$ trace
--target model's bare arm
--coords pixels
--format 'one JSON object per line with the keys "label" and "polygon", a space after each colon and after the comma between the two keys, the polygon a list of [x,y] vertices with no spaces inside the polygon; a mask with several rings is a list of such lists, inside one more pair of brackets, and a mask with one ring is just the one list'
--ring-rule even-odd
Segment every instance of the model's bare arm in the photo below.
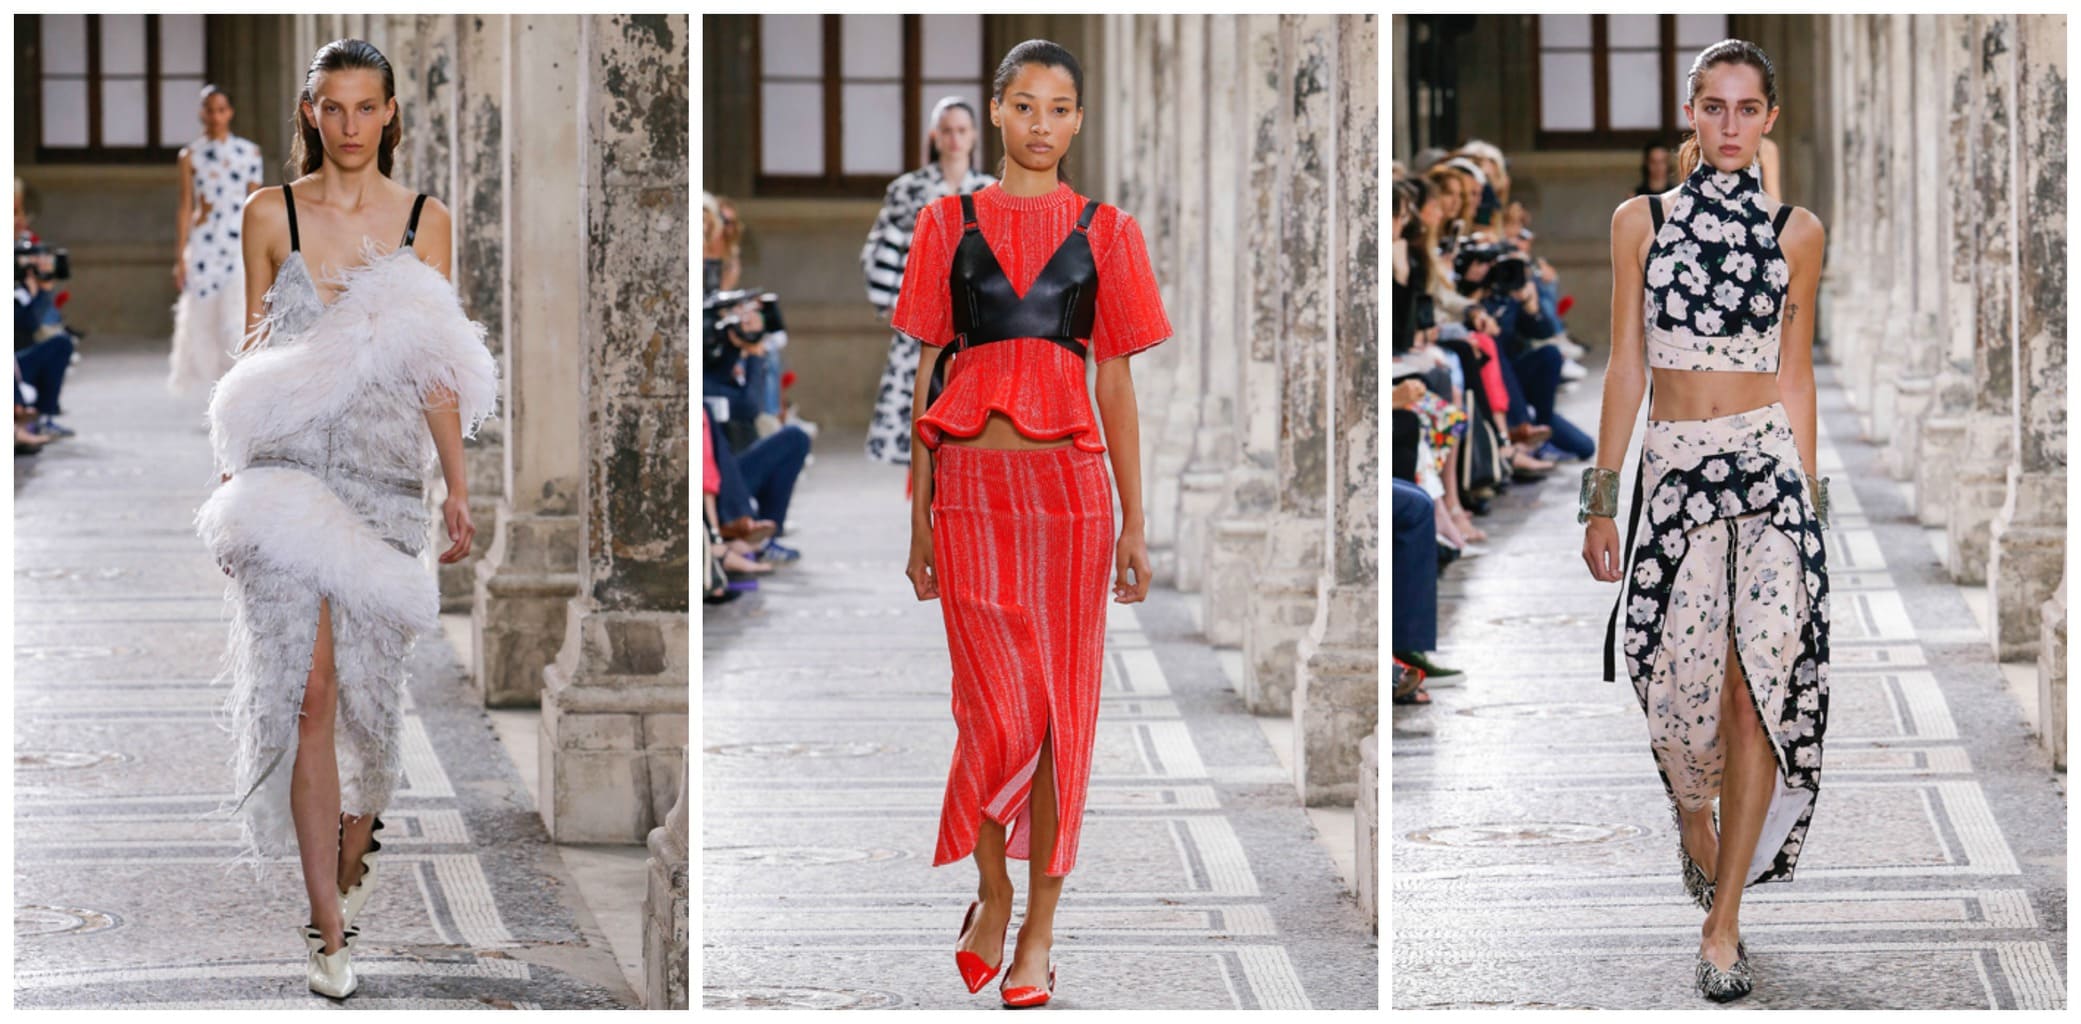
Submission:
{"label": "model's bare arm", "polygon": [[1125,604],[1145,600],[1151,581],[1145,534],[1140,457],[1138,411],[1129,364],[1131,355],[1101,361],[1097,367],[1096,399],[1104,430],[1122,513],[1121,533],[1116,549],[1115,601]]}
{"label": "model's bare arm", "polygon": [[175,275],[176,289],[185,290],[186,258],[186,247],[195,212],[194,199],[194,172],[190,152],[185,147],[180,151],[178,162],[180,181],[178,194]]}
{"label": "model's bare arm", "polygon": [[913,392],[911,432],[912,516],[911,545],[906,571],[919,601],[939,598],[932,531],[931,504],[933,495],[932,452],[917,436],[917,420],[927,411],[928,383],[935,367],[945,350],[942,346],[921,345],[918,368]]}
{"label": "model's bare arm", "polygon": [[[425,395],[425,417],[441,464],[446,493],[443,505],[443,518],[452,545],[438,557],[441,563],[453,563],[469,555],[475,528],[468,512],[468,483],[458,397],[446,386],[436,385]],[[452,277],[452,251],[451,218],[441,201],[429,197],[421,214],[413,247],[419,259],[446,277]]]}
{"label": "model's bare arm", "polygon": [[1790,276],[1781,317],[1779,363],[1777,381],[1781,401],[1792,424],[1803,472],[1817,477],[1817,406],[1813,364],[1814,305],[1825,247],[1825,231],[1817,216],[1805,208],[1797,208],[1788,219],[1779,243],[1789,263]]}
{"label": "model's bare arm", "polygon": [[1613,281],[1611,351],[1604,378],[1596,460],[1597,467],[1619,471],[1630,442],[1631,433],[1647,385],[1643,316],[1643,270],[1639,254],[1653,228],[1646,196],[1628,199],[1617,208],[1611,221],[1611,253]]}
{"label": "model's bare arm", "polygon": [[253,341],[252,333],[264,318],[264,297],[273,284],[281,259],[285,259],[288,248],[287,216],[279,190],[268,190],[249,199],[244,208],[241,220],[241,244],[245,281],[246,336],[239,345],[242,353]]}
{"label": "model's bare arm", "polygon": [[[1629,445],[1631,429],[1647,385],[1643,323],[1643,271],[1640,254],[1653,231],[1647,197],[1636,197],[1621,204],[1614,212],[1611,225],[1611,255],[1613,271],[1612,348],[1604,379],[1596,467],[1618,472]],[[1586,520],[1582,556],[1594,579],[1607,582],[1617,581],[1621,574],[1622,556],[1615,518],[1594,514]]]}

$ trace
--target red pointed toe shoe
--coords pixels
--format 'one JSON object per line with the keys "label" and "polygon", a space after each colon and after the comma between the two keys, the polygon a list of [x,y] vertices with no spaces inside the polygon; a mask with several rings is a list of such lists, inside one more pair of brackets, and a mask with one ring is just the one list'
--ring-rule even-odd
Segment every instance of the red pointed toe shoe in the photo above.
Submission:
{"label": "red pointed toe shoe", "polygon": [[1006,1008],[1028,1008],[1043,1005],[1051,999],[1056,982],[1056,970],[1050,957],[1047,987],[1026,986],[1001,987],[1001,999]]}
{"label": "red pointed toe shoe", "polygon": [[[999,963],[995,965],[988,964],[977,954],[968,950],[958,949],[955,953],[956,964],[971,994],[976,993],[998,974],[1003,964],[1002,952]],[[966,938],[971,924],[979,907],[979,901],[972,901],[964,917],[957,943]],[[1009,917],[1005,923],[1008,933]]]}

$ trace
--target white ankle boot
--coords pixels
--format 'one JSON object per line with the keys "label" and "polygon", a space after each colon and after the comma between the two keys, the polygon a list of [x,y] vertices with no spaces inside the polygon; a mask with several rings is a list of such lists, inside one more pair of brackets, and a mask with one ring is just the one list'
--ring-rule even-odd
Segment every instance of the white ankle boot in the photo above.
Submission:
{"label": "white ankle boot", "polygon": [[372,891],[376,872],[377,852],[382,848],[377,836],[384,827],[379,815],[373,819],[370,849],[361,856],[363,872],[355,885],[340,894],[343,919],[343,926],[351,926]]}
{"label": "white ankle boot", "polygon": [[323,953],[324,940],[320,930],[308,924],[301,929],[310,952],[307,968],[308,987],[316,993],[334,998],[344,998],[351,995],[358,987],[358,980],[350,961],[351,950],[358,936],[357,929],[345,928],[341,947],[330,954]]}

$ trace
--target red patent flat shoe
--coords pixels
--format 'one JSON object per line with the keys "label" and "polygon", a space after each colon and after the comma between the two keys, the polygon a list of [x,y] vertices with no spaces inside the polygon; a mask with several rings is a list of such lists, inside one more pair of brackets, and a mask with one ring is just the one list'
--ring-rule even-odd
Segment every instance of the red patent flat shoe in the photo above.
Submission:
{"label": "red patent flat shoe", "polygon": [[[971,994],[976,993],[998,974],[1003,964],[1002,952],[998,965],[987,964],[977,953],[957,948],[955,955],[957,966]],[[972,901],[964,917],[957,943],[965,939],[979,906],[979,901]],[[1009,917],[1005,925],[1008,933]]]}
{"label": "red patent flat shoe", "polygon": [[1001,998],[1005,1008],[1027,1008],[1040,1006],[1048,1002],[1051,998],[1056,981],[1056,970],[1050,957],[1047,984],[1045,988],[1034,986],[1015,986],[1007,988],[1001,987]]}

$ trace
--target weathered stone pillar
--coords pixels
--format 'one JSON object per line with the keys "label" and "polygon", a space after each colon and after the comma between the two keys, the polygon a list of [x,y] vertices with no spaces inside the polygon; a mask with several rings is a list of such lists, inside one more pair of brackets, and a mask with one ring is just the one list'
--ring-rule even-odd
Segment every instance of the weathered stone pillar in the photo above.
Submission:
{"label": "weathered stone pillar", "polygon": [[508,75],[502,101],[477,95],[478,112],[503,101],[506,182],[503,204],[505,326],[504,371],[510,395],[500,417],[505,435],[499,492],[487,553],[474,572],[473,660],[487,706],[508,707],[538,704],[543,683],[542,668],[554,660],[564,640],[567,606],[580,589],[578,496],[585,458],[576,424],[586,413],[576,383],[584,368],[585,222],[578,55],[582,19],[566,15],[502,16]]}
{"label": "weathered stone pillar", "polygon": [[687,1010],[689,969],[689,832],[687,788],[691,780],[683,774],[679,781],[679,797],[666,816],[665,823],[649,833],[643,955],[645,974],[645,1008]]}
{"label": "weathered stone pillar", "polygon": [[578,105],[582,193],[585,203],[579,438],[585,461],[580,490],[580,594],[569,605],[563,648],[544,672],[540,744],[541,814],[555,842],[643,842],[679,795],[687,744],[689,513],[689,360],[688,25],[684,15],[587,15],[580,18]]}
{"label": "weathered stone pillar", "polygon": [[1158,92],[1151,123],[1156,134],[1146,191],[1166,257],[1160,267],[1168,311],[1180,336],[1164,347],[1160,396],[1149,408],[1144,430],[1150,447],[1145,483],[1151,514],[1148,536],[1153,571],[1174,583],[1180,575],[1180,482],[1191,451],[1199,403],[1198,384],[1204,362],[1204,333],[1193,326],[1198,303],[1188,278],[1195,247],[1187,243],[1188,231],[1202,222],[1204,208],[1187,207],[1186,154],[1200,152],[1190,148],[1199,135],[1184,124],[1204,105],[1204,56],[1195,48],[1187,49],[1181,24],[1195,16],[1164,14],[1152,16],[1149,27],[1156,57],[1153,69]]}
{"label": "weathered stone pillar", "polygon": [[2041,635],[2039,614],[2063,574],[2065,557],[2066,443],[2066,140],[2065,15],[2020,15],[2016,16],[2015,171],[2013,199],[2016,209],[2014,249],[2016,333],[2012,358],[2014,410],[2003,505],[1989,527],[1990,634],[1997,659],[2035,658]]}
{"label": "weathered stone pillar", "polygon": [[1853,210],[1861,183],[1857,181],[1853,155],[1855,134],[1861,129],[1854,112],[1857,70],[1850,49],[1853,21],[1851,15],[1829,14],[1828,53],[1833,132],[1821,140],[1835,171],[1831,176],[1831,198],[1835,221],[1824,224],[1829,238],[1829,250],[1818,288],[1821,323],[1829,348],[1829,359],[1839,366],[1846,366],[1853,348],[1856,319],[1858,276],[1852,268],[1856,250]]}
{"label": "weathered stone pillar", "polygon": [[1365,736],[1361,744],[1361,766],[1359,774],[1359,788],[1354,817],[1354,848],[1355,894],[1361,910],[1375,935],[1379,931],[1379,894],[1377,889],[1379,859],[1378,738],[1376,733]]}
{"label": "weathered stone pillar", "polygon": [[[467,14],[455,16],[453,100],[454,172],[449,202],[455,226],[455,281],[467,311],[486,326],[486,346],[501,364],[502,384],[511,390],[511,365],[506,359],[506,246],[509,235],[505,211],[506,179],[504,107],[507,86],[509,27],[507,15]],[[501,414],[486,421],[465,449],[473,521],[487,538],[495,538],[500,499],[505,493],[504,471],[506,422],[513,395],[501,395]],[[488,540],[457,566],[467,571],[467,596],[474,619],[479,607],[475,597],[477,568],[493,544]],[[569,561],[575,566],[575,541]]]}
{"label": "weathered stone pillar", "polygon": [[1204,621],[1207,638],[1216,645],[1244,645],[1257,567],[1261,560],[1277,483],[1275,472],[1280,423],[1280,372],[1278,360],[1283,305],[1278,244],[1282,206],[1281,180],[1291,119],[1282,88],[1280,24],[1278,15],[1244,15],[1236,18],[1238,58],[1238,117],[1247,138],[1273,140],[1273,144],[1234,147],[1241,162],[1234,257],[1236,315],[1241,344],[1238,354],[1238,450],[1224,483],[1225,491],[1213,533]]}
{"label": "weathered stone pillar", "polygon": [[1913,217],[1911,170],[1912,151],[1917,141],[1911,125],[1913,93],[1906,15],[1877,15],[1874,25],[1882,61],[1875,70],[1879,85],[1872,114],[1877,122],[1877,176],[1872,183],[1879,215],[1874,225],[1877,260],[1868,267],[1885,281],[1881,304],[1869,310],[1875,316],[1876,340],[1865,363],[1867,395],[1867,439],[1883,447],[1893,439],[1901,375],[1906,368],[1912,280],[1911,245],[1906,244]]}
{"label": "weathered stone pillar", "polygon": [[2066,578],[2063,572],[2059,584],[2044,606],[2040,615],[2041,638],[2038,656],[2040,742],[2050,753],[2056,770],[2065,771],[2067,767],[2066,752],[2066,635]]}
{"label": "weathered stone pillar", "polygon": [[[1205,36],[1207,101],[1201,146],[1203,229],[1197,272],[1202,282],[1199,327],[1206,344],[1198,429],[1192,436],[1192,455],[1178,484],[1178,519],[1183,529],[1178,586],[1185,591],[1202,591],[1208,586],[1216,556],[1213,541],[1231,467],[1236,461],[1236,392],[1242,321],[1236,308],[1236,222],[1245,148],[1218,143],[1220,139],[1236,139],[1239,125],[1236,115],[1236,16],[1208,15],[1200,26]],[[1209,600],[1202,594],[1199,600],[1201,626],[1207,624]]]}
{"label": "weathered stone pillar", "polygon": [[1334,270],[1329,244],[1329,176],[1333,174],[1328,79],[1334,64],[1334,15],[1281,15],[1282,94],[1293,113],[1278,147],[1290,160],[1280,183],[1284,213],[1277,242],[1279,293],[1283,298],[1276,353],[1281,373],[1276,501],[1250,599],[1245,635],[1245,702],[1256,713],[1291,714],[1296,645],[1315,617],[1317,581],[1323,553],[1328,447],[1327,406],[1330,282]]}
{"label": "weathered stone pillar", "polygon": [[1946,567],[1956,580],[1969,584],[1985,584],[1990,551],[1989,528],[2007,496],[2007,466],[2012,454],[2014,403],[2015,188],[2013,118],[2015,98],[2015,16],[1973,14],[1981,61],[1973,194],[1978,200],[1974,254],[1979,270],[1974,295],[1977,311],[1973,410],[1967,417],[1964,453],[1951,475]]}
{"label": "weathered stone pillar", "polygon": [[[1197,428],[1192,439],[1192,455],[1181,476],[1180,513],[1181,527],[1179,589],[1196,593],[1208,586],[1217,554],[1214,539],[1226,490],[1227,475],[1237,461],[1236,396],[1240,380],[1242,319],[1239,315],[1236,247],[1242,171],[1247,159],[1240,146],[1204,143],[1207,137],[1218,139],[1237,123],[1238,17],[1224,14],[1207,16],[1200,24],[1205,36],[1206,84],[1200,181],[1203,230],[1194,271],[1202,283],[1197,330],[1204,335],[1206,348]],[[1207,599],[1200,598],[1200,621],[1206,630]]]}
{"label": "weathered stone pillar", "polygon": [[1894,434],[1886,452],[1888,470],[1896,479],[1915,480],[1921,449],[1921,428],[1932,402],[1935,376],[1942,363],[1943,343],[1937,328],[1941,292],[1937,248],[1942,224],[1938,196],[1941,179],[1942,120],[1947,94],[1943,75],[1930,65],[1940,63],[1944,50],[1936,15],[1907,15],[1912,40],[1906,49],[1916,55],[1917,70],[1911,77],[1909,150],[1914,170],[1906,176],[1913,199],[1908,219],[1909,230],[1908,325],[1905,341],[1908,350],[1897,390],[1898,409],[1892,427]]}
{"label": "weathered stone pillar", "polygon": [[1944,91],[1939,223],[1942,307],[1938,316],[1943,352],[1932,387],[1932,396],[1920,432],[1919,456],[1915,471],[1916,514],[1920,522],[1933,526],[1948,524],[1955,465],[1964,458],[1965,432],[1974,392],[1972,370],[1977,320],[1974,296],[1978,261],[1973,258],[1978,211],[1973,196],[1973,164],[1976,147],[1977,74],[1979,66],[1978,38],[1969,15],[1939,15],[1937,58]]}
{"label": "weathered stone pillar", "polygon": [[1331,227],[1327,266],[1333,268],[1325,296],[1336,317],[1325,382],[1332,412],[1326,464],[1325,521],[1316,528],[1328,536],[1313,621],[1297,645],[1293,699],[1295,781],[1306,806],[1341,805],[1358,798],[1361,739],[1376,730],[1379,688],[1379,560],[1378,275],[1378,23],[1375,14],[1342,14],[1333,17],[1333,72],[1325,76],[1335,123],[1333,194],[1325,222]]}
{"label": "weathered stone pillar", "polygon": [[1176,305],[1170,308],[1177,343],[1186,349],[1173,402],[1180,420],[1175,429],[1176,471],[1171,483],[1176,522],[1173,583],[1181,592],[1198,592],[1205,575],[1204,539],[1218,494],[1213,485],[1219,478],[1205,470],[1200,449],[1208,399],[1216,372],[1206,299],[1211,220],[1208,189],[1211,158],[1208,142],[1209,109],[1214,103],[1209,44],[1212,15],[1179,15],[1176,36],[1179,94],[1175,120],[1181,154],[1175,188],[1179,218]]}

